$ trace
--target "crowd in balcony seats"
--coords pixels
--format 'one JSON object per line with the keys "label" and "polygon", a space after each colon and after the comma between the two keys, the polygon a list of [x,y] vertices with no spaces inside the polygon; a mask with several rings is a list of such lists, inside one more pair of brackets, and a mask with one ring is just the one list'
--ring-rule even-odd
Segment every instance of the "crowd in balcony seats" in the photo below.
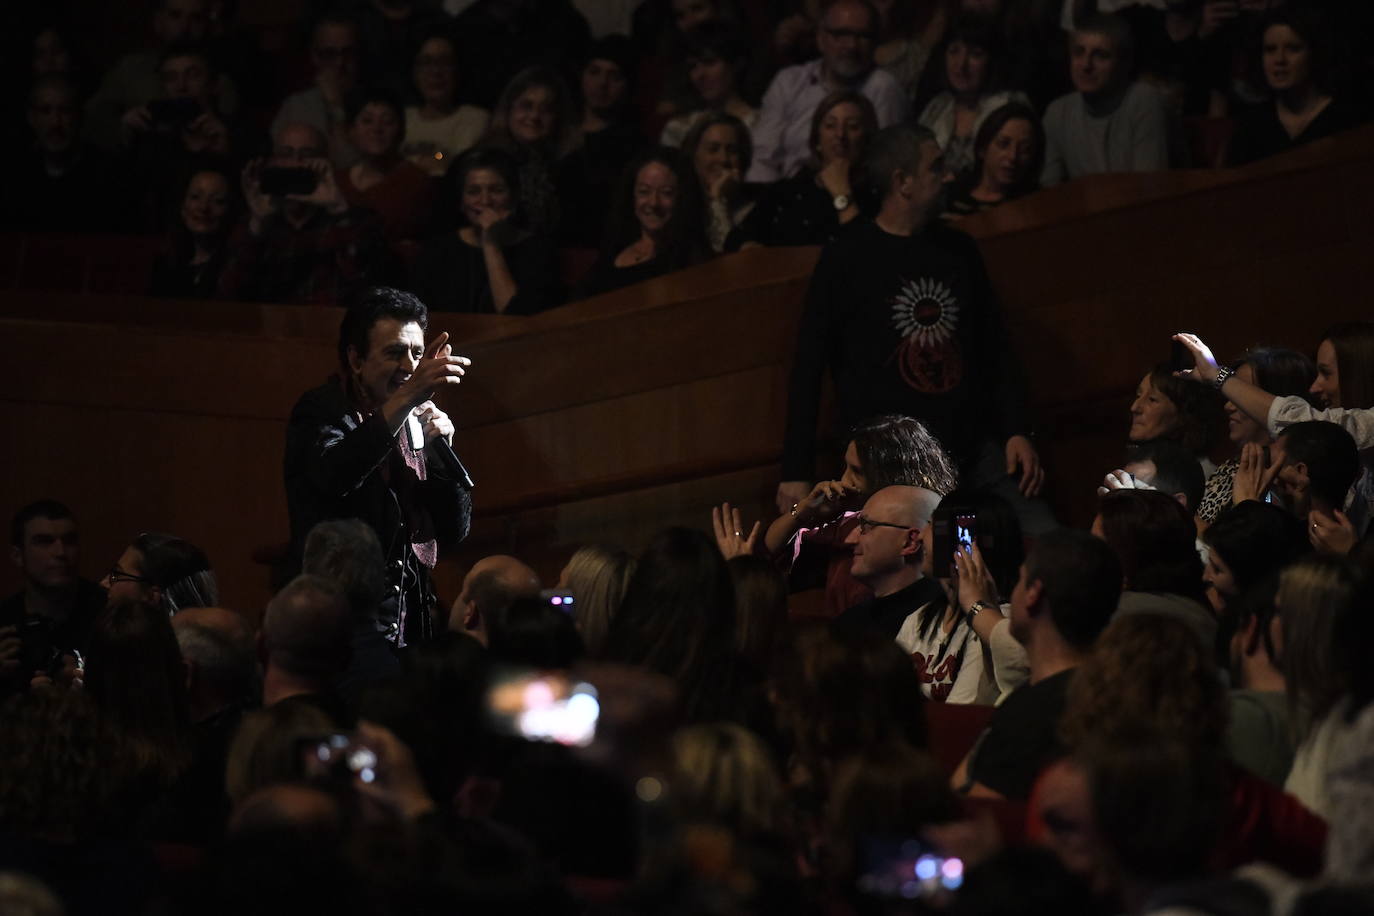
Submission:
{"label": "crowd in balcony seats", "polygon": [[[1372,18],[1363,5],[1313,0],[770,0],[586,0],[319,0],[293,29],[258,25],[250,9],[226,0],[155,0],[147,21],[112,48],[73,0],[55,10],[21,14],[9,36],[8,125],[0,199],[4,229],[19,232],[123,233],[166,238],[163,260],[150,274],[149,293],[285,303],[331,303],[367,282],[410,283],[418,252],[462,230],[455,165],[467,154],[500,150],[516,159],[515,207],[488,210],[481,220],[499,225],[484,244],[509,262],[530,260],[504,246],[531,237],[554,246],[558,273],[518,299],[514,314],[529,314],[752,245],[825,245],[852,222],[873,219],[882,190],[862,175],[866,146],[880,128],[917,124],[934,133],[950,184],[941,207],[950,223],[1082,175],[1247,164],[1364,123],[1374,100],[1374,68],[1362,40]],[[682,237],[643,241],[631,274],[613,262],[631,243],[618,202],[624,185],[652,197],[637,175],[655,144],[667,172],[693,187]],[[264,281],[244,279],[242,265],[255,264],[279,214],[300,233],[319,208],[348,231],[330,234],[313,220],[313,242],[284,248]],[[475,296],[460,265],[434,308],[505,313],[512,295]],[[200,206],[210,172],[233,176],[222,208]],[[322,142],[299,142],[309,128]]]}
{"label": "crowd in balcony seats", "polygon": [[[39,493],[11,511],[11,557],[23,587],[0,603],[0,913],[98,913],[923,914],[1374,913],[1374,335],[1367,319],[1222,355],[1193,333],[1176,335],[1177,362],[1142,366],[1114,459],[1077,485],[1096,500],[1091,526],[1065,527],[1050,508],[1024,381],[978,247],[960,224],[1056,184],[1092,175],[1252,163],[1362,124],[1371,94],[1370,12],[1361,5],[1271,0],[772,0],[371,0],[319,2],[287,48],[265,45],[230,0],[157,0],[145,49],[84,46],[77,19],[26,23],[18,36],[1,214],[11,231],[164,236],[148,292],[176,299],[343,305],[338,376],[301,398],[288,433],[292,573],[260,608],[222,606],[254,586],[224,580],[194,531],[135,533],[115,557],[82,555],[82,521],[112,510]],[[528,316],[760,246],[822,246],[801,307],[775,503],[761,519],[724,502],[696,527],[665,527],[637,544],[583,544],[560,559],[494,553],[468,565],[456,594],[436,594],[428,569],[482,518],[451,467],[398,432],[413,414],[430,442],[454,431],[428,389],[461,380],[470,364],[432,323],[438,313]],[[1200,162],[1187,130],[1203,121],[1230,125],[1229,140]],[[828,371],[841,435],[818,429]]]}

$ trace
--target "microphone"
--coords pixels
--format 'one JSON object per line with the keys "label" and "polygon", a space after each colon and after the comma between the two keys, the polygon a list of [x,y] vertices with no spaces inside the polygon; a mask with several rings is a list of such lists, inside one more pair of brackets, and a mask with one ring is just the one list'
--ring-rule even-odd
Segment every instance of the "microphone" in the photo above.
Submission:
{"label": "microphone", "polygon": [[428,448],[439,460],[446,470],[465,490],[470,491],[474,488],[475,484],[464,466],[448,442],[442,437],[437,437],[427,444],[425,440],[423,428],[414,413],[407,416],[406,425],[411,447],[417,451]]}

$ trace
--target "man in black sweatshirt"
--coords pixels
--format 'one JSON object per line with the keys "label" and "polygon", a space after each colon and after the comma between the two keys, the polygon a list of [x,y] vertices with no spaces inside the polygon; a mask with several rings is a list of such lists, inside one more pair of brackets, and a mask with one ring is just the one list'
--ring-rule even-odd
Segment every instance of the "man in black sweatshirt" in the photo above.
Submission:
{"label": "man in black sweatshirt", "polygon": [[923,128],[901,125],[879,131],[870,147],[867,169],[870,184],[884,193],[875,219],[859,221],[823,250],[808,291],[791,379],[779,507],[784,513],[809,493],[815,470],[815,435],[824,369],[831,369],[842,423],[848,427],[877,414],[905,414],[925,422],[959,464],[964,485],[997,493],[1012,501],[1027,533],[1035,534],[1056,527],[1045,503],[1034,499],[1044,479],[1025,414],[1019,371],[1004,338],[996,300],[977,248],[969,237],[945,226],[938,217],[947,174],[934,136]]}

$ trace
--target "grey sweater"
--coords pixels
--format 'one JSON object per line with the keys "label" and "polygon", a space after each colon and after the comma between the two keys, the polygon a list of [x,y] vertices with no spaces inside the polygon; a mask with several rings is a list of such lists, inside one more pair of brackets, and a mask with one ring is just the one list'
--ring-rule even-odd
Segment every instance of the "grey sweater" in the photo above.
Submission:
{"label": "grey sweater", "polygon": [[1168,167],[1168,136],[1166,103],[1163,94],[1147,84],[1137,81],[1110,99],[1089,103],[1081,93],[1074,92],[1060,97],[1050,104],[1043,119],[1046,147],[1041,183],[1045,187],[1085,175],[1115,172],[1134,172],[1160,170]]}

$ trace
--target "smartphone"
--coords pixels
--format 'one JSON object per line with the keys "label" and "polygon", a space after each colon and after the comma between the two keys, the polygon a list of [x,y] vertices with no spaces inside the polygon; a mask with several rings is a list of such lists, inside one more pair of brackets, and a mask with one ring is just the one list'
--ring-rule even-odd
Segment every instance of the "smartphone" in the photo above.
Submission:
{"label": "smartphone", "polygon": [[366,783],[375,782],[378,759],[374,750],[358,741],[351,734],[335,733],[321,737],[303,739],[299,742],[302,773],[311,782],[342,787],[351,786],[354,776]]}
{"label": "smartphone", "polygon": [[203,109],[197,100],[189,98],[174,98],[172,99],[155,99],[148,102],[147,107],[154,124],[176,129],[184,127],[201,114]]}
{"label": "smartphone", "polygon": [[946,901],[962,886],[965,868],[962,859],[942,855],[939,851],[919,839],[909,838],[900,840],[866,837],[861,839],[863,865],[857,888],[866,896],[884,899],[929,900]]}
{"label": "smartphone", "polygon": [[1195,361],[1190,351],[1181,342],[1171,339],[1169,363],[1171,369],[1176,372],[1182,372],[1189,371],[1195,368]]}
{"label": "smartphone", "polygon": [[932,567],[937,578],[950,575],[956,550],[960,547],[970,549],[977,540],[977,515],[971,508],[963,507],[937,508],[931,523],[933,529],[932,548]]}
{"label": "smartphone", "polygon": [[592,685],[563,676],[524,669],[499,672],[494,676],[487,698],[488,717],[496,731],[533,741],[550,742],[572,747],[587,747],[594,740],[600,709],[597,691]]}
{"label": "smartphone", "polygon": [[572,592],[562,589],[543,589],[540,593],[540,599],[570,615],[575,612],[575,598]]}
{"label": "smartphone", "polygon": [[262,193],[277,196],[292,194],[306,195],[313,193],[318,183],[318,176],[314,170],[301,167],[268,167],[259,172],[259,188]]}

